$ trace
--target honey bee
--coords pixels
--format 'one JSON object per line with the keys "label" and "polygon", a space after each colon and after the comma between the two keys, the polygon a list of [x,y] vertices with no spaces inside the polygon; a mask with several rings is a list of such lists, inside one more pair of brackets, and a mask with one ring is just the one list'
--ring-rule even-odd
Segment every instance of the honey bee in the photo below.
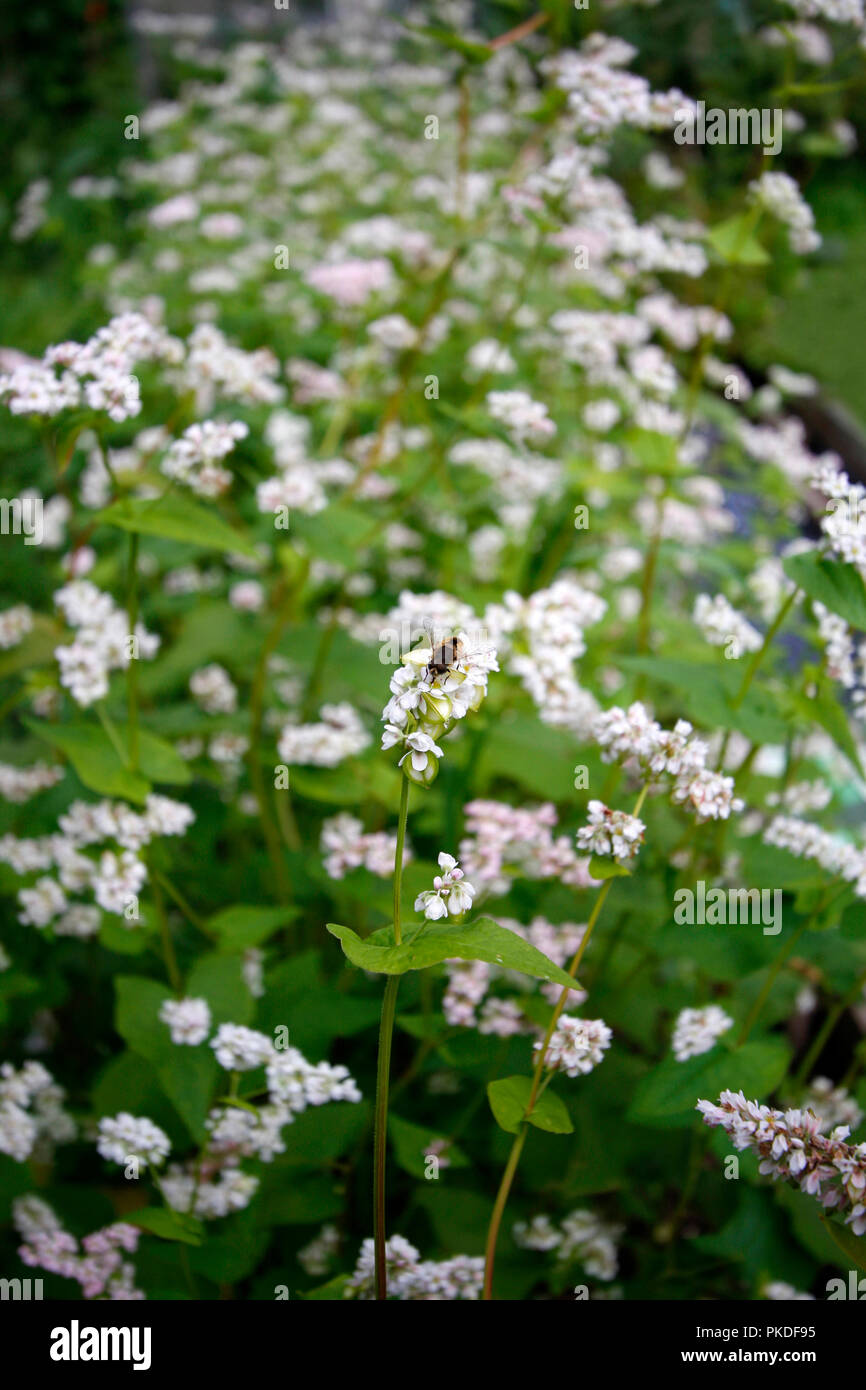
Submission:
{"label": "honey bee", "polygon": [[461,659],[465,651],[464,645],[461,638],[453,635],[440,642],[436,642],[431,625],[426,625],[431,647],[431,657],[425,669],[424,676],[431,684],[437,676],[442,676]]}

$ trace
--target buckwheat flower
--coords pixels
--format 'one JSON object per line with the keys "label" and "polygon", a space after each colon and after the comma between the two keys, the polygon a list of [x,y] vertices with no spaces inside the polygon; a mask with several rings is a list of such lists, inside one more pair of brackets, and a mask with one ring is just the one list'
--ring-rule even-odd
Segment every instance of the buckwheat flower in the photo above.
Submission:
{"label": "buckwheat flower", "polygon": [[18,919],[22,924],[35,926],[40,929],[45,927],[64,911],[68,905],[65,893],[55,879],[43,875],[32,888],[18,890],[18,901],[21,908]]}
{"label": "buckwheat flower", "polygon": [[718,594],[713,597],[701,593],[696,599],[693,612],[693,619],[701,630],[707,642],[713,645],[726,647],[726,654],[737,658],[745,651],[758,651],[762,644],[762,636],[745,618],[734,609],[723,595]]}
{"label": "buckwheat flower", "polygon": [[819,1118],[822,1131],[830,1130],[842,1125],[848,1126],[852,1130],[856,1130],[864,1118],[863,1111],[857,1102],[843,1086],[835,1086],[831,1080],[825,1077],[815,1077],[809,1084],[801,1106],[810,1110]]}
{"label": "buckwheat flower", "polygon": [[[131,901],[138,896],[147,879],[147,867],[132,851],[124,850],[119,856],[111,851],[105,851],[100,857],[98,867],[92,882],[95,900],[100,907],[107,912],[123,916]],[[125,925],[131,925],[134,919],[125,920]]]}
{"label": "buckwheat flower", "polygon": [[332,298],[341,306],[352,307],[360,305],[373,293],[381,292],[390,288],[394,278],[390,262],[381,257],[369,260],[353,259],[334,264],[323,264],[313,267],[307,271],[304,278],[313,289]]}
{"label": "buckwheat flower", "polygon": [[704,769],[693,776],[688,772],[678,781],[672,793],[673,803],[691,805],[700,821],[711,819],[728,819],[732,812],[737,813],[743,809],[745,803],[734,794],[734,778]]}
{"label": "buckwheat flower", "polygon": [[278,751],[281,761],[288,765],[305,765],[331,767],[366,750],[372,741],[356,709],[347,702],[321,706],[319,722],[308,724],[287,723],[283,726],[278,743]]}
{"label": "buckwheat flower", "polygon": [[255,580],[244,580],[232,586],[228,595],[229,602],[234,609],[243,612],[259,612],[263,606],[265,601],[265,592],[261,584]]}
{"label": "buckwheat flower", "polygon": [[258,948],[250,947],[245,950],[242,957],[241,976],[251,995],[255,998],[260,998],[265,994],[264,977],[264,952]]}
{"label": "buckwheat flower", "polygon": [[338,1228],[331,1224],[325,1224],[316,1237],[297,1252],[297,1258],[306,1273],[311,1277],[324,1277],[328,1272],[339,1249],[340,1239]]}
{"label": "buckwheat flower", "polygon": [[101,914],[99,908],[85,904],[73,904],[53,923],[53,929],[56,936],[69,936],[84,940],[94,937],[98,934],[101,924]]}
{"label": "buckwheat flower", "polygon": [[415,910],[424,912],[425,917],[431,920],[436,920],[449,916],[459,916],[471,907],[475,891],[471,884],[466,881],[456,859],[447,853],[441,852],[438,857],[438,863],[443,873],[434,877],[434,888],[421,893],[415,900]]}
{"label": "buckwheat flower", "polygon": [[[601,1020],[588,1020],[564,1014],[558,1021],[545,1054],[545,1066],[551,1070],[562,1070],[569,1077],[590,1073],[603,1059],[604,1054],[612,1039],[612,1030]],[[534,1044],[534,1051],[541,1051],[544,1045],[542,1040]]]}
{"label": "buckwheat flower", "polygon": [[588,824],[578,830],[576,840],[578,849],[591,855],[612,856],[621,864],[630,864],[636,859],[644,837],[645,825],[640,819],[625,812],[612,810],[596,799],[588,802]]}
{"label": "buckwheat flower", "polygon": [[20,643],[33,628],[33,617],[32,610],[25,605],[20,604],[0,612],[0,649],[8,649]]}
{"label": "buckwheat flower", "polygon": [[784,1281],[770,1281],[764,1285],[761,1292],[764,1299],[775,1301],[815,1301],[814,1295],[797,1290],[794,1286]]}
{"label": "buckwheat flower", "polygon": [[482,1008],[477,1026],[479,1033],[503,1038],[513,1036],[521,1032],[524,1027],[524,1017],[521,1008],[514,1000],[492,997],[486,1000]]}
{"label": "buckwheat flower", "polygon": [[561,1223],[562,1239],[557,1252],[558,1260],[565,1264],[578,1260],[590,1276],[607,1281],[615,1278],[618,1267],[618,1257],[616,1242],[622,1234],[622,1227],[607,1223],[587,1209],[579,1209],[570,1213]]}
{"label": "buckwheat flower", "polygon": [[97,1150],[101,1157],[125,1166],[134,1158],[143,1166],[161,1164],[170,1152],[170,1141],[165,1132],[146,1117],[136,1117],[127,1112],[122,1112],[114,1117],[105,1117],[99,1120]]}
{"label": "buckwheat flower", "polygon": [[414,775],[412,779],[424,785],[431,783],[437,770],[437,760],[443,756],[443,751],[429,734],[416,730],[405,735],[403,741],[408,751],[397,762],[400,767],[409,759],[409,767]]}
{"label": "buckwheat flower", "polygon": [[749,184],[750,197],[789,228],[791,248],[797,253],[805,254],[814,250],[821,245],[821,236],[815,231],[814,214],[803,198],[799,186],[791,176],[782,172],[766,171]]}
{"label": "buckwheat flower", "polygon": [[240,1025],[224,1023],[219,1026],[215,1037],[210,1042],[220,1066],[229,1071],[244,1071],[251,1070],[273,1059],[274,1049],[272,1039],[264,1034]]}
{"label": "buckwheat flower", "polygon": [[63,778],[64,773],[62,768],[41,763],[37,763],[27,768],[22,768],[0,763],[0,798],[19,805],[28,800],[40,791],[51,787]]}
{"label": "buckwheat flower", "polygon": [[225,669],[218,664],[214,663],[194,671],[189,680],[189,688],[195,700],[207,714],[231,714],[237,709],[237,689]]}
{"label": "buckwheat flower", "polygon": [[702,1008],[687,1008],[679,1012],[676,1020],[672,1038],[672,1050],[677,1061],[682,1062],[691,1057],[701,1055],[711,1049],[719,1038],[733,1026],[734,1020],[717,1005],[709,1005]]}
{"label": "buckwheat flower", "polygon": [[241,421],[228,422],[209,420],[189,426],[180,438],[171,444],[160,465],[161,470],[166,476],[187,486],[196,494],[207,497],[217,497],[226,491],[232,480],[232,473],[218,465],[249,432],[248,427]]}
{"label": "buckwheat flower", "polygon": [[726,1129],[736,1150],[753,1149],[761,1159],[759,1170],[761,1174],[792,1181],[805,1192],[817,1198],[823,1207],[845,1212],[845,1221],[856,1235],[866,1234],[866,1205],[863,1200],[866,1189],[866,1144],[850,1145],[845,1142],[849,1133],[848,1125],[837,1127],[828,1136],[822,1133],[822,1120],[810,1110],[792,1109],[783,1112],[747,1099],[742,1092],[723,1091],[717,1103],[699,1099],[696,1107],[708,1125]]}
{"label": "buckwheat flower", "polygon": [[181,1000],[166,1000],[161,1007],[159,1016],[162,1021],[169,1025],[171,1032],[171,1041],[177,1044],[194,1046],[204,1041],[209,1033],[211,1025],[211,1016],[208,1004],[203,998],[185,998]]}
{"label": "buckwheat flower", "polygon": [[492,391],[487,394],[486,403],[491,417],[502,422],[518,443],[530,437],[549,438],[556,433],[555,423],[549,418],[546,405],[536,401],[524,390]]}
{"label": "buckwheat flower", "polygon": [[557,1249],[562,1242],[562,1233],[554,1227],[549,1217],[540,1213],[529,1222],[517,1222],[512,1229],[512,1234],[516,1244],[521,1248],[546,1252]]}

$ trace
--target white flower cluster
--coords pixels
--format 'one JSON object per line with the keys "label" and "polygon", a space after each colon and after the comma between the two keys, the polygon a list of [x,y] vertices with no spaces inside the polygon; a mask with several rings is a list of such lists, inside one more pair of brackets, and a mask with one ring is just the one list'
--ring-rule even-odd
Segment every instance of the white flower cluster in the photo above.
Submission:
{"label": "white flower cluster", "polygon": [[533,400],[527,392],[520,390],[492,391],[487,394],[486,403],[490,416],[503,424],[517,444],[522,444],[528,439],[543,439],[551,437],[556,433],[556,426],[549,417],[545,404]]}
{"label": "white flower cluster", "polygon": [[[588,1020],[563,1014],[558,1021],[545,1053],[544,1066],[553,1071],[562,1071],[571,1078],[589,1073],[601,1062],[613,1036],[612,1031],[602,1020]],[[542,1051],[543,1041],[534,1043],[534,1051]]]}
{"label": "white flower cluster", "polygon": [[[201,1161],[170,1165],[160,1184],[167,1200],[176,1210],[189,1212],[203,1219],[214,1219],[245,1208],[258,1190],[259,1178],[240,1169],[241,1159],[255,1158],[268,1163],[285,1150],[281,1131],[309,1106],[316,1107],[336,1101],[359,1102],[362,1096],[346,1067],[325,1062],[312,1064],[295,1048],[277,1049],[269,1036],[244,1026],[223,1022],[210,1042],[220,1066],[231,1072],[246,1072],[265,1065],[268,1097],[264,1105],[236,1107],[229,1103],[213,1107],[206,1121],[209,1138]],[[160,1015],[171,1024],[173,1040],[184,1043],[202,1041],[200,1010],[192,1011],[189,1005],[206,1006],[202,1000],[183,1000],[171,1008],[167,1002]],[[196,1037],[188,1036],[189,1029],[196,1028]]]}
{"label": "white flower cluster", "polygon": [[[325,856],[323,861],[325,870],[331,879],[342,879],[348,871],[362,866],[379,877],[388,878],[394,873],[396,849],[396,835],[385,831],[365,832],[362,821],[345,811],[323,821],[320,840],[320,848]],[[412,857],[411,848],[404,842],[403,857],[404,865]]]}
{"label": "white flower cluster", "polygon": [[681,1010],[676,1019],[672,1039],[672,1051],[677,1061],[682,1062],[709,1051],[720,1037],[733,1026],[734,1020],[718,1006],[713,1004],[700,1008],[688,1008]]}
{"label": "white flower cluster", "polygon": [[618,1254],[616,1244],[622,1233],[622,1228],[606,1222],[586,1208],[575,1210],[563,1219],[559,1227],[555,1226],[547,1216],[540,1215],[527,1222],[517,1222],[513,1228],[513,1236],[516,1244],[522,1248],[555,1253],[558,1262],[564,1265],[578,1263],[592,1276],[607,1281],[615,1278],[618,1267]]}
{"label": "white flower cluster", "polygon": [[471,883],[465,880],[463,871],[454,857],[441,851],[438,856],[439,867],[443,870],[442,874],[434,877],[432,890],[426,890],[419,894],[414,903],[415,911],[423,911],[425,917],[431,920],[438,920],[450,916],[457,917],[470,909],[475,891]]}
{"label": "white flower cluster", "polygon": [[359,755],[369,747],[372,740],[355,708],[347,702],[322,705],[319,721],[311,724],[288,723],[283,726],[278,743],[278,754],[285,765],[309,765],[321,767],[334,767],[348,758]]}
{"label": "white flower cluster", "polygon": [[511,590],[505,593],[502,604],[488,607],[484,619],[497,645],[504,648],[507,669],[519,677],[545,723],[571,730],[580,737],[585,737],[598,710],[594,698],[578,684],[574,674],[574,662],[586,652],[584,630],[602,619],[608,607],[605,601],[571,577],[562,577],[547,588],[538,590],[527,599]]}
{"label": "white flower cluster", "polygon": [[810,822],[791,816],[778,815],[772,820],[763,835],[764,843],[787,850],[798,857],[813,860],[828,872],[854,884],[857,898],[866,898],[866,851]]}
{"label": "white flower cluster", "polygon": [[645,824],[639,818],[622,811],[610,809],[597,799],[588,802],[588,824],[577,831],[576,841],[578,849],[589,855],[612,856],[619,864],[628,865],[635,861],[644,838]]}
{"label": "white flower cluster", "polygon": [[0,612],[0,650],[8,649],[19,644],[31,631],[33,627],[33,612],[27,605],[19,604]]}
{"label": "white flower cluster", "polygon": [[807,254],[821,246],[821,236],[815,231],[814,214],[803,198],[799,186],[789,174],[773,171],[766,171],[749,184],[749,194],[763,208],[789,228],[791,248],[799,254]]}
{"label": "white flower cluster", "polygon": [[569,107],[575,119],[577,133],[582,136],[610,135],[619,125],[629,125],[642,129],[663,128],[672,125],[684,110],[691,110],[692,106],[677,88],[664,93],[654,92],[645,78],[621,70],[635,56],[636,50],[623,40],[597,33],[589,36],[577,51],[567,50],[546,61],[544,65],[553,75],[557,85],[569,94]]}
{"label": "white flower cluster", "polygon": [[340,305],[346,307],[356,307],[362,304],[373,294],[385,291],[391,287],[394,278],[391,264],[383,258],[367,260],[353,259],[335,263],[324,263],[311,267],[306,273],[304,279],[313,289],[333,299]]}
{"label": "white flower cluster", "polygon": [[654,780],[666,776],[673,778],[671,797],[675,804],[685,804],[695,812],[698,820],[723,819],[743,809],[743,802],[735,796],[733,779],[707,768],[708,746],[694,735],[692,725],[684,720],[678,720],[673,730],[665,730],[651,718],[641,702],[634,702],[627,711],[615,706],[597,716],[593,732],[604,762],[617,761],[638,771],[644,780]]}
{"label": "white flower cluster", "polygon": [[73,643],[57,647],[54,654],[60,666],[60,681],[80,706],[87,707],[108,695],[110,672],[127,667],[132,659],[151,659],[159,649],[160,639],[146,631],[139,622],[131,634],[126,614],[116,606],[110,595],[101,591],[90,580],[76,579],[56,592],[53,599],[71,628],[77,629]]}
{"label": "white flower cluster", "polygon": [[68,342],[48,348],[40,362],[27,362],[0,376],[0,399],[12,413],[52,417],[68,409],[83,408],[106,413],[114,422],[122,422],[137,415],[141,409],[138,379],[133,374],[134,365],[143,361],[179,362],[183,355],[183,345],[139,313],[127,313],[116,317],[84,344]]}
{"label": "white flower cluster", "polygon": [[298,1251],[297,1257],[305,1272],[311,1277],[324,1277],[328,1272],[339,1249],[340,1235],[337,1227],[327,1222],[321,1229],[315,1238]]}
{"label": "white flower cluster", "polygon": [[180,1000],[166,1000],[161,1008],[159,1018],[169,1026],[172,1042],[179,1045],[197,1045],[205,1040],[211,1028],[211,1015],[209,1007],[205,999],[188,997]]}
{"label": "white flower cluster", "polygon": [[[483,1284],[484,1262],[483,1257],[457,1256],[445,1261],[422,1261],[418,1250],[402,1237],[396,1234],[386,1242],[385,1256],[388,1297],[401,1301],[474,1301],[480,1298]],[[368,1301],[375,1298],[375,1264],[374,1241],[368,1238],[363,1244],[356,1266],[345,1287],[344,1297]]]}
{"label": "white flower cluster", "polygon": [[846,1125],[854,1131],[864,1119],[864,1112],[854,1098],[844,1087],[835,1085],[828,1077],[816,1077],[811,1080],[804,1096],[801,1108],[810,1110],[820,1119],[820,1128],[825,1131],[833,1129],[840,1125]]}
{"label": "white flower cluster", "polygon": [[8,1062],[0,1065],[0,1151],[19,1162],[24,1162],[32,1156],[43,1162],[50,1158],[54,1145],[67,1143],[74,1139],[77,1133],[75,1122],[63,1109],[64,1091],[56,1084],[48,1071],[39,1062],[27,1061],[18,1071]]}
{"label": "white flower cluster", "polygon": [[189,688],[193,697],[206,714],[232,714],[237,709],[237,689],[225,668],[215,662],[193,672],[189,679]]}
{"label": "white flower cluster", "polygon": [[535,879],[556,878],[569,887],[585,888],[593,883],[587,871],[588,859],[576,856],[572,838],[565,834],[555,837],[552,832],[557,822],[556,810],[551,802],[532,808],[514,807],[506,803],[478,798],[464,806],[467,835],[460,841],[459,858],[479,892],[500,896],[508,892],[512,878],[517,876]]}
{"label": "white flower cluster", "polygon": [[132,1301],[145,1299],[145,1294],[134,1285],[135,1272],[131,1263],[123,1259],[123,1253],[135,1252],[141,1233],[140,1229],[125,1223],[114,1223],[83,1237],[80,1252],[78,1241],[64,1229],[53,1210],[38,1197],[27,1195],[13,1201],[13,1221],[25,1243],[17,1250],[23,1264],[79,1282],[83,1299],[105,1299],[113,1301]]}
{"label": "white flower cluster", "polygon": [[0,798],[16,805],[27,801],[39,792],[53,786],[64,777],[64,768],[39,762],[28,767],[21,767],[0,763]]}
{"label": "white flower cluster", "polygon": [[233,475],[219,464],[249,432],[247,425],[239,421],[227,422],[209,420],[189,426],[180,438],[172,443],[161,463],[161,470],[166,476],[187,486],[196,494],[210,498],[216,497],[228,490]]}
{"label": "white flower cluster", "polygon": [[805,1192],[817,1198],[824,1208],[845,1212],[845,1221],[857,1236],[866,1234],[866,1143],[852,1146],[844,1142],[850,1132],[847,1125],[838,1126],[827,1137],[821,1133],[822,1120],[809,1110],[791,1109],[783,1112],[747,1099],[743,1093],[726,1090],[720,1095],[718,1103],[700,1099],[696,1107],[707,1125],[724,1127],[737,1150],[753,1149],[760,1158],[759,1173],[793,1181]]}
{"label": "white flower cluster", "polygon": [[[100,909],[122,916],[126,925],[134,925],[139,916],[126,912],[148,879],[146,866],[137,853],[155,837],[183,835],[195,818],[188,805],[151,792],[141,813],[121,802],[73,803],[58,820],[59,833],[34,839],[19,839],[10,833],[0,838],[0,861],[9,865],[20,876],[56,868],[57,879],[43,875],[32,887],[19,890],[20,921],[41,929],[51,923],[55,935],[92,936],[100,929]],[[92,890],[97,906],[70,903],[66,895]],[[121,850],[103,849],[96,861],[80,851],[107,841],[113,841]]]}
{"label": "white flower cluster", "polygon": [[279,361],[268,348],[248,352],[232,345],[214,324],[204,323],[198,325],[189,337],[187,357],[184,369],[184,384],[195,389],[200,412],[210,411],[216,394],[225,399],[248,403],[276,404],[283,398],[283,389],[275,380],[279,371]]}
{"label": "white flower cluster", "polygon": [[762,635],[737,611],[721,593],[711,598],[706,594],[699,594],[696,599],[692,617],[709,644],[726,647],[726,656],[736,659],[745,651],[757,651],[762,645]]}
{"label": "white flower cluster", "polygon": [[764,1285],[762,1292],[765,1299],[772,1301],[815,1301],[812,1294],[798,1290],[792,1285],[784,1281],[771,1281]]}
{"label": "white flower cluster", "polygon": [[382,749],[398,746],[404,749],[398,765],[405,768],[405,775],[420,785],[429,786],[438,774],[438,760],[444,754],[436,740],[448,733],[455,722],[478,708],[486,695],[489,672],[499,670],[495,649],[486,642],[483,634],[473,637],[461,630],[449,641],[451,658],[444,670],[430,669],[437,647],[429,645],[416,648],[406,654],[390,681],[391,696],[383,711]]}
{"label": "white flower cluster", "polygon": [[104,1159],[125,1166],[133,1160],[143,1167],[161,1165],[170,1152],[170,1140],[163,1130],[146,1117],[137,1117],[127,1112],[121,1112],[113,1117],[103,1117],[98,1124],[97,1151]]}

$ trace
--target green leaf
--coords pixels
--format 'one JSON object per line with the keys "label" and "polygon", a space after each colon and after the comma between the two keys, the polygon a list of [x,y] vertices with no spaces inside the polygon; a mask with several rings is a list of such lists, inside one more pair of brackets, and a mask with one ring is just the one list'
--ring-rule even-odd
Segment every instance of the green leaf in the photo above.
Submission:
{"label": "green leaf", "polygon": [[279,907],[263,907],[237,904],[222,910],[210,918],[206,925],[208,932],[217,938],[221,951],[240,951],[260,945],[279,928],[296,918],[299,910],[293,906]]}
{"label": "green leaf", "polygon": [[833,1241],[840,1249],[859,1269],[866,1271],[866,1239],[856,1236],[851,1229],[826,1217],[822,1217],[822,1223]]}
{"label": "green leaf", "polygon": [[37,614],[34,618],[32,629],[18,645],[0,655],[0,680],[27,668],[47,665],[53,660],[55,648],[62,643],[62,634],[55,625]]}
{"label": "green leaf", "polygon": [[[487,1091],[490,1106],[497,1123],[502,1129],[510,1133],[517,1133],[524,1119],[532,1089],[532,1078],[514,1075],[488,1084]],[[548,1089],[538,1097],[531,1113],[526,1118],[529,1123],[542,1130],[553,1133],[564,1134],[573,1132],[573,1126],[565,1106],[561,1099]]]}
{"label": "green leaf", "polygon": [[588,870],[591,877],[596,880],[603,880],[615,877],[630,877],[631,872],[628,867],[612,857],[593,855],[590,860]]}
{"label": "green leaf", "polygon": [[423,26],[403,21],[405,27],[430,39],[442,47],[452,51],[473,64],[485,64],[493,55],[494,50],[488,46],[468,41],[455,32],[437,27]]}
{"label": "green leaf", "polygon": [[340,1274],[314,1289],[306,1292],[298,1291],[297,1298],[306,1301],[345,1301],[345,1289],[350,1277],[348,1274]]}
{"label": "green leaf", "polygon": [[363,940],[348,927],[329,923],[326,929],[340,940],[344,953],[351,962],[364,970],[388,974],[401,974],[411,970],[420,970],[448,959],[481,960],[571,988],[580,987],[575,980],[529,943],[489,918],[480,918],[474,923],[462,925],[412,924],[405,928],[403,942],[398,946],[393,944],[393,927],[384,928]]}
{"label": "green leaf", "polygon": [[639,1123],[662,1127],[692,1124],[696,1117],[695,1106],[699,1099],[716,1100],[723,1089],[743,1090],[747,1098],[760,1100],[777,1086],[785,1074],[790,1056],[788,1048],[780,1042],[774,1040],[751,1042],[734,1051],[718,1047],[707,1053],[680,1063],[670,1055],[648,1072],[637,1085],[627,1117]]}
{"label": "green leaf", "polygon": [[[392,1114],[388,1119],[389,1135],[394,1148],[395,1156],[398,1165],[413,1176],[423,1179],[427,1177],[427,1157],[432,1144],[443,1137],[440,1131],[420,1126]],[[442,1150],[442,1173],[448,1168],[466,1168],[469,1162],[465,1155],[456,1145],[449,1142],[448,1146]]]}
{"label": "green leaf", "polygon": [[124,1216],[125,1221],[163,1239],[196,1246],[201,1245],[204,1235],[204,1228],[201,1222],[190,1215],[165,1208],[145,1208]]}
{"label": "green leaf", "polygon": [[786,575],[813,600],[819,601],[826,607],[843,618],[854,628],[866,631],[866,585],[854,565],[822,557],[816,550],[789,556],[782,562]]}
{"label": "green leaf", "polygon": [[240,553],[255,558],[257,553],[251,542],[243,535],[232,528],[214,511],[202,506],[179,493],[170,492],[157,499],[124,498],[97,514],[96,522],[111,525],[130,532],[157,536],[192,545],[200,549],[210,549]]}
{"label": "green leaf", "polygon": [[214,1026],[227,1022],[248,1025],[252,1019],[255,1003],[241,975],[242,959],[240,955],[232,955],[215,952],[199,958],[189,975],[185,992],[188,997],[204,997],[210,1008]]}
{"label": "green leaf", "polygon": [[752,219],[750,214],[738,214],[718,224],[710,230],[707,240],[723,261],[729,265],[760,266],[769,263],[770,257],[752,231]]}
{"label": "green leaf", "polygon": [[91,790],[108,797],[118,797],[137,803],[143,803],[151,788],[149,783],[140,775],[132,773],[123,763],[105,731],[97,725],[53,725],[25,718],[24,722],[31,732],[66,755],[82,783]]}

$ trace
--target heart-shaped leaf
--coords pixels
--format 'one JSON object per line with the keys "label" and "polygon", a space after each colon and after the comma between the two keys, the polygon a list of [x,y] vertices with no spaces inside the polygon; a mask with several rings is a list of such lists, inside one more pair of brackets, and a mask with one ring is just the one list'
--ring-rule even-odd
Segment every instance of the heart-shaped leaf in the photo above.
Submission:
{"label": "heart-shaped leaf", "polygon": [[480,960],[571,988],[579,987],[575,980],[529,943],[489,918],[481,918],[473,923],[460,925],[423,923],[406,926],[402,943],[395,946],[391,927],[381,929],[364,940],[348,927],[331,923],[327,924],[327,930],[340,940],[345,955],[356,966],[375,973],[400,974],[410,970],[420,970],[449,959]]}
{"label": "heart-shaped leaf", "polygon": [[547,1132],[564,1134],[573,1132],[573,1126],[565,1106],[561,1099],[549,1090],[544,1091],[536,1100],[531,1113],[527,1117],[526,1112],[532,1089],[532,1079],[518,1074],[488,1083],[487,1092],[492,1112],[500,1128],[510,1133],[517,1133],[525,1117],[528,1123]]}

